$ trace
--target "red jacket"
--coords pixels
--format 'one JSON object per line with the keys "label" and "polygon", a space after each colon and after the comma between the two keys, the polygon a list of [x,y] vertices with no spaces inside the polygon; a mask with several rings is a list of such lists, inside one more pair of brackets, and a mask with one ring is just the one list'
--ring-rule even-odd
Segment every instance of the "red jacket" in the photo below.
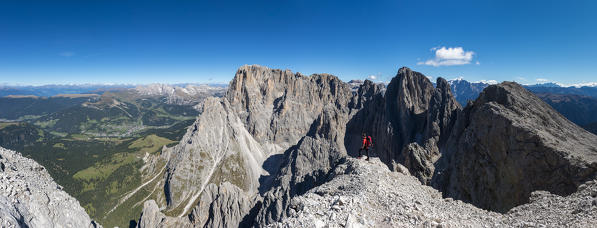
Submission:
{"label": "red jacket", "polygon": [[368,137],[363,138],[362,143],[362,148],[369,148],[372,144],[371,136],[366,136]]}

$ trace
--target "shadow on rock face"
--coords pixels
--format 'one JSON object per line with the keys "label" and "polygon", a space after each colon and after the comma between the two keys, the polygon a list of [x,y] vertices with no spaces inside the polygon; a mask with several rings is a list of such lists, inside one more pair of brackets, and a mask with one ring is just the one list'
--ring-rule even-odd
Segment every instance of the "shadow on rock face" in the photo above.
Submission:
{"label": "shadow on rock face", "polygon": [[272,182],[281,166],[284,161],[284,154],[274,154],[276,155],[272,155],[265,160],[262,166],[263,169],[267,171],[270,175],[261,175],[259,179],[259,194],[263,195],[266,192],[270,189],[271,185]]}
{"label": "shadow on rock face", "polygon": [[137,222],[134,220],[130,220],[129,223],[129,228],[133,228],[137,227]]}

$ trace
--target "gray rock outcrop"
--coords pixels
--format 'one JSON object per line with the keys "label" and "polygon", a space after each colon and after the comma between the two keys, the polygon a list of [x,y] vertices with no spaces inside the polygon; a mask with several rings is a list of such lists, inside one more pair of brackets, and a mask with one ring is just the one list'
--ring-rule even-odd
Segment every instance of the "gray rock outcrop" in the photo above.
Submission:
{"label": "gray rock outcrop", "polygon": [[394,161],[403,164],[423,183],[429,183],[434,172],[434,163],[440,156],[440,149],[445,143],[456,120],[455,116],[461,108],[452,95],[449,84],[442,78],[437,79],[436,88],[427,77],[421,74],[403,66],[384,91],[381,85],[375,85],[369,81],[365,82],[357,92],[356,97],[357,106],[362,105],[363,107],[348,124],[347,143],[346,147],[353,150],[360,146],[361,131],[373,136],[374,142],[373,152],[385,163],[391,168]]}
{"label": "gray rock outcrop", "polygon": [[254,200],[250,198],[239,188],[229,182],[225,182],[218,186],[211,184],[207,187],[198,204],[193,210],[190,215],[190,220],[192,224],[197,227],[234,227],[243,226],[243,219],[249,212],[253,205]]}
{"label": "gray rock outcrop", "polygon": [[43,166],[30,159],[23,157],[17,152],[0,148],[0,227],[101,227],[92,220],[80,205],[78,201],[62,190],[62,187],[55,183]]}
{"label": "gray rock outcrop", "polygon": [[159,207],[155,200],[149,200],[144,203],[143,211],[140,218],[138,224],[137,222],[137,227],[181,227],[179,228],[188,227],[192,227],[192,225],[187,218],[174,217],[170,217],[165,215],[161,212]]}
{"label": "gray rock outcrop", "polygon": [[232,110],[237,113],[246,128],[257,141],[263,144],[271,144],[276,145],[285,150],[291,146],[296,145],[300,139],[308,133],[313,122],[318,118],[324,107],[332,107],[339,110],[349,110],[349,102],[352,96],[351,88],[335,76],[327,74],[316,74],[309,76],[304,76],[299,73],[293,73],[288,70],[271,69],[255,65],[251,66],[244,66],[239,69],[230,84],[226,97],[232,106]]}
{"label": "gray rock outcrop", "polygon": [[565,196],[575,192],[579,185],[595,177],[597,170],[597,136],[589,133],[572,123],[541,100],[518,84],[511,82],[488,86],[475,102],[468,105],[459,116],[457,122],[446,146],[442,159],[438,164],[437,176],[432,182],[447,196],[466,201],[485,209],[504,212],[515,206],[528,202],[532,192],[538,190],[544,190],[558,195]]}
{"label": "gray rock outcrop", "polygon": [[566,197],[559,196],[539,191],[534,193],[530,203],[515,208],[504,214],[484,210],[467,203],[449,198],[442,198],[442,194],[434,188],[423,185],[415,177],[396,172],[389,171],[383,163],[376,158],[366,161],[358,159],[348,158],[336,166],[329,176],[329,181],[308,191],[304,194],[291,199],[288,216],[280,221],[268,225],[268,227],[593,227],[597,222],[597,204],[591,203],[597,200],[597,184],[593,181],[586,182],[578,192]]}
{"label": "gray rock outcrop", "polygon": [[232,111],[228,99],[208,98],[202,105],[203,112],[192,126],[188,128],[187,132],[178,145],[169,149],[170,159],[167,165],[167,170],[165,178],[165,192],[167,208],[173,211],[179,211],[176,215],[187,215],[196,204],[204,190],[210,183],[218,184],[228,181],[250,194],[255,194],[259,185],[259,177],[266,172],[260,167],[268,155],[267,150],[252,137],[236,114]]}
{"label": "gray rock outcrop", "polygon": [[198,205],[191,212],[188,217],[170,217],[165,215],[161,212],[157,203],[153,200],[146,201],[137,227],[234,227],[243,226],[243,219],[249,212],[253,205],[254,199],[247,198],[247,195],[239,188],[229,182],[225,182],[218,186],[212,183],[207,186],[199,201]]}
{"label": "gray rock outcrop", "polygon": [[256,226],[263,226],[280,220],[288,215],[289,209],[289,204],[292,197],[303,194],[308,190],[321,184],[328,180],[328,174],[340,161],[346,157],[346,152],[343,148],[344,127],[347,120],[345,116],[341,115],[332,109],[326,109],[313,124],[312,129],[309,134],[301,139],[297,145],[289,149],[284,155],[287,158],[273,184],[274,188],[265,193],[262,207],[256,219]]}

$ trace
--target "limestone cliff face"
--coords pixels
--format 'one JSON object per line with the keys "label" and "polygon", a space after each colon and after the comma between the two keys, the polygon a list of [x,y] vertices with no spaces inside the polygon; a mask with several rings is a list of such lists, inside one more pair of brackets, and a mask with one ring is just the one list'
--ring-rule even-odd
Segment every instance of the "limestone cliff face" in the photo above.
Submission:
{"label": "limestone cliff face", "polygon": [[585,181],[595,177],[597,170],[597,136],[589,133],[570,122],[537,97],[516,83],[506,82],[487,87],[475,102],[468,105],[459,116],[455,128],[446,144],[446,150],[439,164],[438,174],[432,182],[447,196],[470,202],[483,208],[498,211],[506,211],[513,207],[527,202],[532,191],[545,190],[558,195],[567,195],[576,191],[577,186]]}
{"label": "limestone cliff face", "polygon": [[62,187],[55,183],[46,170],[41,165],[30,159],[23,157],[17,152],[0,148],[0,227],[101,227],[92,220],[80,205],[78,201],[62,190]]}
{"label": "limestone cliff face", "polygon": [[230,103],[233,111],[237,114],[247,129],[256,140],[263,144],[275,144],[284,149],[296,144],[307,132],[324,107],[331,106],[340,109],[346,109],[352,94],[350,87],[336,77],[328,74],[317,74],[306,76],[286,70],[271,69],[254,65],[241,67],[237,72],[229,87],[226,98]]}
{"label": "limestone cliff face", "polygon": [[[342,150],[342,153],[332,153],[337,157],[347,154],[343,148],[345,123],[352,110],[352,92],[350,87],[334,76],[325,74],[306,76],[259,66],[243,66],[238,71],[229,88],[225,97],[206,99],[199,107],[201,114],[193,125],[189,127],[180,144],[165,151],[169,158],[164,183],[165,205],[160,205],[160,201],[145,205],[149,214],[163,215],[155,212],[156,207],[162,209],[167,214],[183,217],[192,212],[190,219],[180,219],[169,217],[160,226],[171,224],[205,224],[209,227],[214,226],[235,227],[251,212],[245,209],[261,204],[259,190],[263,193],[267,191],[276,178],[285,175],[277,173],[280,167],[280,156],[285,156],[290,151],[305,145],[316,137],[318,131],[332,131],[336,133],[325,133],[326,138],[330,135],[330,146],[319,149],[327,154],[331,150]],[[222,189],[223,183],[228,183],[224,189],[238,188],[237,194],[224,203],[213,199],[226,199],[221,190],[210,191],[216,189]],[[301,173],[291,172],[298,180],[314,169],[307,167],[306,161],[299,161],[298,165],[305,170],[305,174]],[[219,211],[236,211],[234,215],[223,214],[217,218],[205,220],[206,213],[212,214]],[[319,144],[311,141],[310,147],[304,147],[305,153],[312,154]],[[323,172],[330,170],[332,164],[312,164],[320,167]],[[141,224],[156,225],[151,220],[144,216]],[[329,118],[337,122],[331,127],[326,124]],[[252,216],[255,217],[258,208],[254,208]],[[311,179],[319,173],[314,170]],[[329,127],[320,130],[319,125]],[[310,159],[317,162],[321,157]],[[241,204],[246,206],[233,208]]]}
{"label": "limestone cliff face", "polygon": [[211,182],[204,190],[199,202],[188,216],[184,217],[170,217],[161,212],[156,202],[152,200],[145,202],[143,211],[139,220],[138,227],[231,227],[246,226],[247,221],[242,221],[249,212],[253,205],[254,200],[249,198],[246,193],[235,185],[228,182],[222,182],[219,187]]}
{"label": "limestone cliff face", "polygon": [[432,176],[434,169],[433,163],[439,158],[441,145],[446,139],[455,121],[455,115],[461,108],[452,95],[449,85],[443,78],[438,78],[436,89],[424,75],[406,68],[401,68],[397,76],[391,82],[386,93],[386,101],[388,108],[389,120],[395,130],[394,139],[396,150],[403,152],[393,154],[393,159],[407,167],[411,173],[424,183],[428,183]]}
{"label": "limestone cliff face", "polygon": [[206,189],[200,200],[198,205],[193,210],[190,215],[190,221],[197,227],[231,227],[246,226],[249,221],[243,221],[253,206],[254,200],[249,197],[244,191],[235,185],[228,182],[224,182],[218,186],[211,183]]}
{"label": "limestone cliff face", "polygon": [[449,85],[444,79],[438,78],[436,87],[422,74],[403,67],[392,80],[385,91],[381,88],[366,81],[357,92],[357,101],[364,106],[349,123],[348,130],[347,149],[356,150],[360,145],[360,131],[373,136],[374,142],[373,152],[385,163],[392,168],[392,163],[400,163],[404,165],[423,183],[429,183],[435,169],[433,163],[439,158],[440,154],[439,148],[444,144],[454,124],[456,114],[461,108],[452,95]]}
{"label": "limestone cliff face", "polygon": [[328,180],[328,174],[346,155],[346,151],[343,146],[344,131],[347,120],[346,114],[332,108],[326,108],[312,125],[311,129],[307,135],[301,139],[297,145],[292,147],[284,153],[285,160],[273,183],[273,188],[264,194],[264,199],[260,210],[255,221],[255,226],[263,226],[280,220],[288,215],[290,202],[291,198],[304,193],[308,190],[321,184]]}
{"label": "limestone cliff face", "polygon": [[209,98],[202,105],[203,112],[194,124],[188,128],[187,132],[179,144],[170,150],[170,159],[167,165],[167,172],[165,178],[165,194],[168,208],[182,216],[188,214],[196,204],[201,194],[209,183],[219,183],[227,181],[232,183],[248,193],[255,193],[259,185],[258,179],[264,172],[261,166],[268,153],[252,136],[246,129],[240,119],[231,109],[229,102],[225,99]]}

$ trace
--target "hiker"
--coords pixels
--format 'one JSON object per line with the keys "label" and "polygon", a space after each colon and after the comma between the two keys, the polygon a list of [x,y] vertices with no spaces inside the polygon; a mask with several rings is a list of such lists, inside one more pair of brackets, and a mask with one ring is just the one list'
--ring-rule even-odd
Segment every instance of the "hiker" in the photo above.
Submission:
{"label": "hiker", "polygon": [[359,160],[362,156],[361,152],[364,150],[366,153],[367,158],[366,159],[368,162],[369,158],[369,150],[372,145],[372,141],[371,136],[368,136],[364,133],[362,133],[362,145],[359,151],[359,158],[358,156]]}

